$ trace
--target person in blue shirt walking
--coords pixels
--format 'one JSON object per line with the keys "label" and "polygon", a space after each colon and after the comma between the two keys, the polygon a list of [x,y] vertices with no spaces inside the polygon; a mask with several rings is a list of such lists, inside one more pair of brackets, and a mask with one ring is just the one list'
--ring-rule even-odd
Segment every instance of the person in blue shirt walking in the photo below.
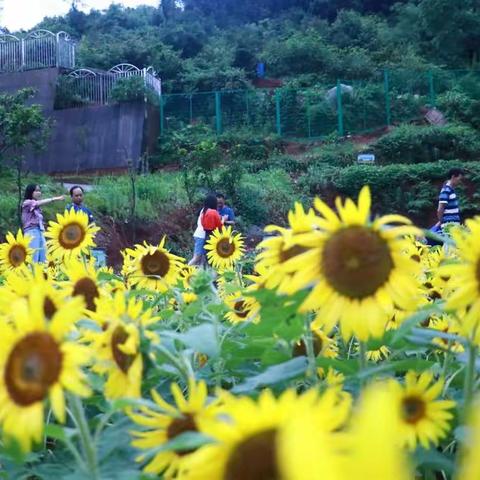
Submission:
{"label": "person in blue shirt walking", "polygon": [[232,208],[226,205],[225,196],[221,193],[217,193],[217,210],[220,216],[224,221],[224,225],[233,227],[235,224],[235,216],[234,212]]}
{"label": "person in blue shirt walking", "polygon": [[439,197],[439,204],[437,214],[438,222],[436,226],[441,228],[448,223],[460,223],[461,221],[459,204],[455,189],[461,182],[464,176],[464,171],[459,168],[453,168],[448,172],[447,181],[441,190]]}
{"label": "person in blue shirt walking", "polygon": [[82,187],[77,185],[70,188],[70,194],[72,202],[66,206],[66,210],[74,209],[76,211],[83,211],[88,215],[89,223],[94,223],[94,218],[92,212],[83,204],[84,198],[84,191]]}

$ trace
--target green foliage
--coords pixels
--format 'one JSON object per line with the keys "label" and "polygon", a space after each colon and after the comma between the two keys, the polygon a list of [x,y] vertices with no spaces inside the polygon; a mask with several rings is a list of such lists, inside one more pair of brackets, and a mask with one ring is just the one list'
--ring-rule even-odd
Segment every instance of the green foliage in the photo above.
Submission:
{"label": "green foliage", "polygon": [[360,151],[359,147],[350,142],[329,143],[313,149],[304,156],[309,165],[322,164],[341,167],[352,165],[356,162],[358,154]]}
{"label": "green foliage", "polygon": [[154,170],[160,167],[168,165],[181,165],[188,153],[194,150],[200,142],[210,141],[215,137],[215,141],[225,157],[244,160],[253,164],[264,163],[268,165],[270,155],[282,150],[282,141],[275,137],[265,137],[253,134],[250,129],[240,130],[230,130],[221,136],[215,136],[214,130],[204,124],[198,123],[174,130],[166,135],[159,138],[158,153],[150,159],[150,165]]}
{"label": "green foliage", "polygon": [[[242,177],[242,181],[238,188],[237,202],[235,206],[239,216],[251,223],[258,225],[263,225],[271,223],[278,223],[283,224],[289,209],[293,206],[294,192],[294,188],[292,180],[283,170],[277,169],[273,169],[260,172],[256,174],[246,174]],[[263,188],[257,188],[260,184]]]}
{"label": "green foliage", "polygon": [[185,156],[182,160],[182,175],[184,188],[191,204],[196,200],[201,189],[206,189],[209,191],[215,191],[214,169],[219,165],[221,157],[221,150],[217,143],[211,140],[205,140],[196,145],[194,149]]}
{"label": "green foliage", "polygon": [[47,120],[44,116],[40,105],[28,104],[35,94],[35,89],[27,88],[18,91],[12,94],[0,94],[0,162],[5,162],[6,158],[15,159],[21,158],[27,148],[41,149],[45,144],[46,139],[49,133],[49,124]]}
{"label": "green foliage", "polygon": [[429,162],[440,159],[451,159],[470,160],[477,159],[480,152],[480,141],[477,133],[471,128],[460,125],[450,125],[443,127],[433,126],[423,127],[404,125],[395,129],[390,133],[382,137],[375,143],[374,148],[378,161],[384,164],[389,163],[414,163]]}
{"label": "green foliage", "polygon": [[236,88],[253,78],[256,62],[266,61],[268,77],[280,76],[287,81],[297,79],[303,87],[310,87],[327,79],[331,82],[338,78],[356,79],[369,77],[385,66],[411,68],[447,65],[456,68],[469,68],[479,61],[479,17],[475,0],[452,3],[448,0],[359,1],[355,0],[270,0],[245,2],[208,0],[191,0],[180,5],[171,0],[161,2],[158,8],[150,7],[126,8],[115,4],[102,12],[95,10],[85,13],[73,6],[65,16],[45,19],[38,27],[57,31],[64,30],[79,40],[78,57],[81,66],[108,69],[114,64],[126,62],[142,67],[152,65],[161,75],[166,92]]}
{"label": "green foliage", "polygon": [[[161,175],[144,175],[136,177],[136,190],[137,194],[135,215],[138,220],[154,221],[159,218],[160,214],[164,215],[169,212],[185,205],[187,201],[180,177],[175,174],[162,173]],[[97,216],[108,216],[120,221],[130,220],[129,216],[131,200],[131,189],[129,177],[100,177],[97,181],[93,190],[88,193],[88,205]]]}
{"label": "green foliage", "polygon": [[143,77],[134,76],[132,77],[118,79],[111,90],[111,100],[121,103],[126,102],[143,101],[149,93],[149,89],[145,85]]}
{"label": "green foliage", "polygon": [[476,193],[480,187],[480,165],[475,162],[464,163],[457,161],[441,161],[414,165],[396,164],[382,166],[372,165],[354,165],[343,168],[338,168],[322,165],[313,165],[299,182],[306,195],[319,195],[323,198],[331,198],[337,194],[355,198],[358,194],[363,185],[369,185],[372,191],[373,203],[375,212],[381,214],[392,212],[410,216],[417,220],[422,225],[428,226],[429,219],[433,222],[438,201],[438,193],[449,169],[455,167],[462,167],[468,172],[466,182],[468,189],[463,188],[459,189],[462,212],[468,216],[480,213],[480,196]]}

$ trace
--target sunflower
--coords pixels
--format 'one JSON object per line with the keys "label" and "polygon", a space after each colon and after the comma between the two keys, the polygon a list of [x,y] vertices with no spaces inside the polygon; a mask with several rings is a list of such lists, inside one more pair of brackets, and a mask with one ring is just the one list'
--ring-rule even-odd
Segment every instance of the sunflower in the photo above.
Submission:
{"label": "sunflower", "polygon": [[68,260],[63,267],[63,271],[69,280],[66,283],[67,292],[68,290],[72,297],[79,296],[83,298],[86,307],[85,314],[90,315],[90,313],[96,311],[96,303],[101,296],[102,290],[98,278],[98,272],[95,267],[94,261],[80,261],[77,259]]}
{"label": "sunflower", "polygon": [[143,367],[143,362],[140,350],[140,330],[134,323],[127,323],[116,319],[104,325],[102,332],[85,332],[85,338],[94,349],[96,360],[92,370],[97,373],[107,377],[104,389],[105,397],[109,399],[122,398],[139,398],[141,394],[141,387]]}
{"label": "sunflower", "polygon": [[[443,333],[453,335],[458,335],[460,332],[460,326],[456,320],[450,315],[445,314],[440,316],[434,316],[430,317],[428,327],[433,330],[436,330]],[[432,343],[441,347],[440,351],[445,351],[449,350],[455,353],[462,353],[464,349],[463,345],[457,341],[453,341],[440,337],[432,338]]]}
{"label": "sunflower", "polygon": [[92,224],[89,225],[87,214],[81,211],[77,211],[71,209],[61,214],[56,214],[57,222],[50,221],[49,228],[44,235],[51,240],[46,241],[50,252],[53,258],[67,258],[76,257],[82,254],[87,254],[90,248],[96,246],[93,240],[95,233],[100,229]]}
{"label": "sunflower", "polygon": [[135,423],[142,427],[142,431],[132,431],[134,438],[131,445],[142,450],[146,450],[145,454],[138,456],[136,460],[143,463],[150,457],[144,468],[145,473],[163,474],[162,478],[170,479],[175,478],[183,463],[192,451],[177,451],[168,450],[149,455],[149,450],[155,451],[159,446],[174,439],[179,435],[188,431],[197,432],[203,420],[215,412],[215,402],[208,404],[207,388],[204,380],[196,383],[194,379],[189,379],[188,397],[184,396],[179,386],[175,383],[171,383],[171,391],[175,405],[168,404],[155,390],[151,392],[156,408],[143,407],[139,413],[131,413],[130,416]]}
{"label": "sunflower", "polygon": [[225,296],[225,304],[229,307],[229,311],[225,314],[225,318],[232,323],[239,323],[248,321],[252,321],[256,323],[260,321],[259,315],[260,305],[256,299],[238,291],[238,292]]}
{"label": "sunflower", "polygon": [[44,297],[43,303],[44,313],[47,319],[51,319],[56,311],[61,307],[68,297],[68,292],[48,280],[43,264],[33,264],[31,269],[19,269],[10,271],[6,276],[4,285],[1,290],[0,299],[0,312],[6,313],[11,310],[11,306],[17,298],[27,298],[34,287],[40,287]]}
{"label": "sunflower", "polygon": [[194,266],[186,265],[182,265],[182,268],[181,268],[179,277],[185,289],[191,288],[192,281],[198,272],[199,271],[198,267]]}
{"label": "sunflower", "polygon": [[6,242],[1,244],[0,245],[0,263],[2,270],[15,270],[22,268],[31,263],[33,251],[29,246],[31,238],[27,235],[24,236],[21,230],[18,230],[16,237],[10,232],[6,233]]}
{"label": "sunflower", "polygon": [[[338,389],[328,389],[320,398],[317,391],[311,390],[301,395],[291,390],[285,390],[277,400],[270,390],[264,390],[256,401],[248,397],[235,397],[226,393],[221,394],[220,399],[219,413],[215,418],[206,420],[202,425],[201,430],[213,438],[216,442],[204,446],[192,454],[186,462],[183,471],[185,478],[189,480],[203,479],[216,480],[226,479],[233,480],[289,478],[290,467],[287,463],[296,459],[290,452],[291,438],[284,433],[291,420],[300,412],[310,414],[309,422],[319,431],[329,438],[326,444],[334,443],[335,432],[344,427],[350,411],[350,397],[340,395]],[[303,468],[309,468],[310,461],[305,464]]]}
{"label": "sunflower", "polygon": [[111,323],[117,320],[125,322],[132,322],[137,325],[146,328],[157,323],[161,318],[156,316],[151,308],[146,308],[142,300],[131,295],[127,295],[124,291],[118,290],[111,296],[103,296],[97,300],[97,306],[96,311],[91,313],[90,317],[97,322],[102,329],[106,328]]}
{"label": "sunflower", "polygon": [[444,265],[440,268],[440,275],[449,277],[449,283],[454,290],[447,300],[446,308],[452,310],[461,310],[467,308],[468,310],[462,319],[462,324],[465,329],[471,336],[475,336],[478,332],[480,323],[480,243],[478,239],[480,236],[480,217],[476,217],[475,219],[467,220],[466,225],[469,231],[461,230],[453,230],[452,235],[458,248],[458,253],[460,262]]}
{"label": "sunflower", "polygon": [[440,380],[432,384],[433,376],[432,372],[424,372],[418,376],[416,372],[411,371],[406,374],[404,386],[392,379],[390,385],[392,396],[399,421],[398,434],[401,443],[413,451],[419,443],[427,450],[431,443],[435,445],[446,435],[450,427],[448,421],[454,417],[450,410],[455,407],[455,402],[448,400],[435,400],[442,392],[444,382]]}
{"label": "sunflower", "polygon": [[24,451],[30,451],[32,441],[39,442],[42,436],[44,420],[44,404],[49,398],[51,407],[57,419],[61,422],[65,422],[65,406],[64,389],[81,396],[87,396],[90,392],[85,382],[81,367],[89,361],[90,351],[85,347],[67,339],[74,322],[81,317],[81,302],[78,298],[66,302],[48,319],[44,313],[45,294],[41,287],[35,286],[27,299],[19,299],[12,307],[10,321],[2,323],[2,342],[0,342],[0,422],[5,436],[16,439]]}
{"label": "sunflower", "polygon": [[169,301],[169,305],[176,311],[180,310],[182,306],[188,305],[196,301],[198,298],[197,294],[191,291],[184,291],[179,293],[178,297],[172,297]]}
{"label": "sunflower", "polygon": [[[293,274],[290,280],[282,289],[286,293],[293,293],[307,287],[314,286],[300,309],[304,311],[317,311],[314,327],[325,326],[328,332],[339,322],[344,339],[349,339],[354,333],[362,342],[370,336],[380,337],[383,333],[391,312],[395,305],[405,310],[415,310],[418,295],[415,277],[420,265],[402,252],[409,247],[405,235],[417,235],[418,231],[406,218],[396,215],[389,215],[370,221],[370,210],[371,200],[369,188],[365,186],[359,194],[358,206],[348,198],[344,205],[338,197],[336,203],[338,215],[319,199],[315,199],[315,206],[322,216],[315,221],[320,228],[309,233],[294,235],[291,240],[291,246],[305,247],[307,251],[288,260],[284,265],[285,270]],[[402,226],[388,226],[394,222]]]}
{"label": "sunflower", "polygon": [[[359,407],[356,411],[351,423],[351,427],[347,434],[348,444],[344,475],[344,479],[365,479],[378,480],[382,479],[409,480],[415,478],[406,453],[402,445],[398,443],[398,422],[394,402],[385,384],[372,384],[362,394]],[[372,451],[376,452],[374,461],[372,457]]]}
{"label": "sunflower", "polygon": [[390,352],[389,348],[384,345],[382,345],[377,348],[372,350],[367,350],[366,355],[367,359],[372,362],[377,363],[385,359],[389,356],[391,352]]}
{"label": "sunflower", "polygon": [[[337,358],[338,354],[338,345],[336,339],[327,335],[322,329],[316,328],[311,328],[313,336],[313,347],[315,356],[319,356],[327,358]],[[293,356],[307,356],[306,346],[304,340],[300,340],[294,345],[293,352]]]}
{"label": "sunflower", "polygon": [[210,237],[205,246],[205,250],[207,251],[207,258],[210,264],[217,270],[231,269],[238,260],[242,257],[244,250],[243,246],[244,242],[241,234],[237,233],[236,234],[232,233],[232,226],[215,230]]}
{"label": "sunflower", "polygon": [[324,368],[318,368],[317,371],[318,376],[324,380],[327,386],[334,387],[342,387],[345,381],[345,375],[337,371],[330,367],[329,367],[326,373]]}
{"label": "sunflower", "polygon": [[127,277],[130,285],[162,292],[166,292],[171,286],[175,285],[178,279],[184,260],[180,257],[173,255],[165,248],[165,236],[157,247],[146,243],[143,245],[136,245],[134,249],[126,249],[124,256],[124,273]]}
{"label": "sunflower", "polygon": [[466,426],[466,435],[463,436],[464,440],[459,457],[460,460],[455,478],[459,480],[478,480],[480,477],[480,459],[478,455],[477,449],[480,442],[480,404],[477,398],[477,400],[473,407],[469,413],[468,423]]}
{"label": "sunflower", "polygon": [[292,275],[284,271],[283,266],[285,262],[307,251],[307,248],[299,245],[291,245],[291,240],[294,235],[312,232],[316,227],[316,217],[315,212],[311,209],[306,213],[303,207],[300,203],[296,202],[293,210],[289,211],[288,218],[290,228],[286,228],[270,225],[265,228],[266,234],[275,234],[261,242],[258,246],[261,252],[257,255],[256,262],[256,270],[263,279],[265,286],[271,289],[275,288],[279,285],[281,291],[284,284],[288,284]]}

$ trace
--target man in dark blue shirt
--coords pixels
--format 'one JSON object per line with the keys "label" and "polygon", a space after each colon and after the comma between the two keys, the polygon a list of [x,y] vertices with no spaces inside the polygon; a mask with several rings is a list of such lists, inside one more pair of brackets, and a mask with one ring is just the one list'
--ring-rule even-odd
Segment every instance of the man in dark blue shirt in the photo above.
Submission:
{"label": "man in dark blue shirt", "polygon": [[66,210],[74,209],[76,211],[82,211],[87,214],[89,223],[94,223],[94,218],[92,212],[83,204],[84,196],[84,191],[82,187],[77,185],[78,186],[73,186],[70,190],[70,194],[72,202],[66,206]]}
{"label": "man in dark blue shirt", "polygon": [[225,196],[219,192],[217,195],[217,209],[219,214],[224,220],[224,225],[233,226],[235,225],[235,215],[232,208],[226,205],[225,200]]}
{"label": "man in dark blue shirt", "polygon": [[459,185],[463,178],[464,174],[463,170],[458,168],[454,168],[449,171],[447,176],[448,180],[443,187],[439,196],[439,204],[437,213],[438,221],[438,226],[442,226],[448,223],[460,223],[461,219],[458,199],[455,190],[455,188]]}

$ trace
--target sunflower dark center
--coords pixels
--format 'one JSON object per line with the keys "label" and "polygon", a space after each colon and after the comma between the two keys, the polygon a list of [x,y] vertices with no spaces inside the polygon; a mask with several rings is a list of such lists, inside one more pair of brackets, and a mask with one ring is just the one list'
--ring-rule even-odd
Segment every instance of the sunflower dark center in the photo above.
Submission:
{"label": "sunflower dark center", "polygon": [[164,252],[156,251],[152,254],[148,254],[143,256],[141,260],[141,267],[143,275],[152,276],[165,277],[170,269],[170,260]]}
{"label": "sunflower dark center", "polygon": [[86,304],[87,309],[91,311],[96,311],[95,299],[99,297],[99,292],[95,281],[88,277],[85,277],[80,279],[75,283],[73,291],[73,296],[80,295],[84,297]]}
{"label": "sunflower dark center", "polygon": [[232,256],[234,254],[236,247],[235,249],[235,244],[228,238],[223,238],[218,241],[216,248],[217,252],[217,253],[220,257],[224,258],[228,258]]}
{"label": "sunflower dark center", "polygon": [[49,319],[52,319],[57,310],[56,306],[52,300],[48,295],[44,299],[43,308],[45,317]]}
{"label": "sunflower dark center", "polygon": [[61,246],[65,249],[73,249],[77,247],[82,243],[86,236],[86,232],[82,225],[74,222],[67,225],[61,230],[58,240]]}
{"label": "sunflower dark center", "polygon": [[332,288],[342,295],[354,299],[363,299],[372,295],[387,282],[394,266],[388,245],[385,240],[381,238],[379,234],[367,228],[355,226],[342,229],[335,234],[325,243],[322,260],[322,267],[327,281]]}
{"label": "sunflower dark center", "polygon": [[401,409],[402,407],[402,417],[406,422],[411,424],[415,424],[425,416],[426,408],[425,402],[421,398],[413,396],[403,398]]}
{"label": "sunflower dark center", "polygon": [[111,343],[111,347],[114,360],[117,365],[122,372],[127,373],[134,361],[136,356],[131,354],[127,354],[120,349],[120,345],[123,345],[127,340],[129,336],[125,329],[121,326],[117,326],[112,334]]}
{"label": "sunflower dark center", "polygon": [[295,245],[287,249],[282,249],[280,252],[280,262],[283,263],[294,257],[299,255],[307,251],[307,248],[297,245]]}
{"label": "sunflower dark center", "polygon": [[227,462],[225,470],[224,480],[279,480],[280,478],[276,458],[276,431],[271,429],[252,436],[243,441],[235,448]]}
{"label": "sunflower dark center", "polygon": [[[172,440],[179,435],[186,432],[197,432],[198,430],[195,420],[194,416],[188,413],[181,416],[183,417],[176,418],[171,422],[167,429],[167,436],[168,440]],[[177,451],[176,453],[181,456],[186,455],[196,450],[192,449],[193,450]]]}
{"label": "sunflower dark center", "polygon": [[248,315],[250,310],[249,309],[246,303],[243,299],[240,299],[235,302],[234,307],[234,311],[236,315],[240,318],[246,318]]}
{"label": "sunflower dark center", "polygon": [[48,395],[49,388],[58,380],[62,367],[63,356],[56,341],[48,333],[31,333],[19,341],[12,350],[6,362],[4,377],[5,385],[12,400],[18,405],[25,407],[42,400]]}
{"label": "sunflower dark center", "polygon": [[[294,345],[293,350],[293,356],[297,357],[300,356],[307,356],[307,350],[306,345],[303,339],[302,339]],[[317,335],[313,333],[313,348],[315,356],[317,356],[321,353],[323,346],[323,340]]]}
{"label": "sunflower dark center", "polygon": [[25,248],[21,245],[14,245],[10,250],[8,256],[10,265],[14,267],[18,267],[24,263],[26,259],[27,255],[27,252]]}

